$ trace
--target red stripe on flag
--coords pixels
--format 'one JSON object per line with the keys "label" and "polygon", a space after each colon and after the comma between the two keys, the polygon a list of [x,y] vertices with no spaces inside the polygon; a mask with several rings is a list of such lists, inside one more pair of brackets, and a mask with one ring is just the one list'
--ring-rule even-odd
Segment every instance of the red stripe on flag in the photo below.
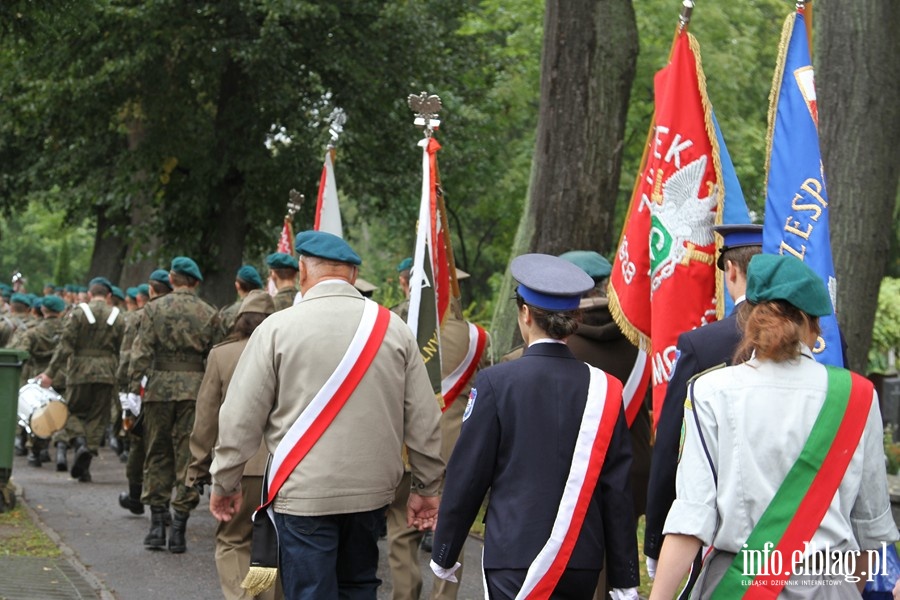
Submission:
{"label": "red stripe on flag", "polygon": [[316,231],[320,231],[321,220],[321,216],[323,209],[323,201],[327,177],[327,162],[323,167],[319,184],[316,209],[315,214],[314,227],[312,228]]}
{"label": "red stripe on flag", "polygon": [[[626,407],[626,420],[629,428],[632,426],[637,416],[644,401],[644,397],[649,383],[652,367],[649,356],[648,355],[642,374],[639,385]],[[654,418],[654,425],[658,419]]]}
{"label": "red stripe on flag", "polygon": [[475,353],[472,361],[463,374],[443,399],[445,404],[441,411],[445,413],[459,396],[461,390],[470,379],[477,368],[483,353],[486,344],[487,336],[485,330],[476,325],[478,335]]}
{"label": "red stripe on flag", "polygon": [[373,329],[365,344],[359,358],[322,411],[286,456],[281,466],[272,478],[269,488],[268,501],[256,510],[263,509],[273,502],[281,487],[296,467],[330,425],[356,388],[377,354],[385,335],[390,319],[390,311],[380,306]]}
{"label": "red stripe on flag", "polygon": [[528,599],[539,600],[550,598],[566,567],[579,537],[584,519],[602,469],[616,423],[621,404],[610,400],[621,397],[622,387],[617,379],[604,373],[607,380],[607,392],[599,427],[592,449],[589,464],[569,526],[559,551],[545,574],[528,595]]}

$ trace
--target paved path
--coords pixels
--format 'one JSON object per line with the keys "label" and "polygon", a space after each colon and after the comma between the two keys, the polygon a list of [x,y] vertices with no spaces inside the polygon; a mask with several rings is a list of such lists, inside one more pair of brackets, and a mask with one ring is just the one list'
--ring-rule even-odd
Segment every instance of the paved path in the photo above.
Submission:
{"label": "paved path", "polygon": [[[220,599],[221,595],[213,559],[215,522],[208,510],[208,495],[203,497],[200,505],[190,518],[187,529],[188,552],[180,555],[144,550],[142,542],[149,528],[149,511],[143,516],[134,516],[119,507],[117,501],[118,493],[126,489],[124,466],[112,452],[104,448],[91,465],[93,484],[84,484],[74,481],[65,473],[56,473],[53,463],[39,468],[28,467],[25,458],[15,457],[12,480],[22,491],[19,500],[31,509],[45,530],[59,542],[65,554],[59,561],[45,561],[35,567],[37,559],[17,563],[14,559],[0,558],[0,576],[11,583],[14,578],[22,584],[22,595],[11,595],[5,588],[0,595],[11,600],[52,597],[36,591],[40,579],[72,578],[72,586],[56,585],[73,591],[53,598],[98,598],[123,600]],[[460,600],[482,598],[480,563],[481,543],[473,539],[466,546],[467,573],[459,596]],[[390,573],[387,565],[386,544],[382,539],[380,546],[379,576],[383,582],[378,595],[379,599],[391,597]],[[427,598],[432,578],[426,576],[423,597]],[[421,566],[427,571],[427,556],[420,552]]]}

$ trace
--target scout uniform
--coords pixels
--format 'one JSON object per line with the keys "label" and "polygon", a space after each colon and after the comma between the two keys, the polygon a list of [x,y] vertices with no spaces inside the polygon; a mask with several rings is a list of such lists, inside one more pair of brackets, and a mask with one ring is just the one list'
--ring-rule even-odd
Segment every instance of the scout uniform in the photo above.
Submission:
{"label": "scout uniform", "polygon": [[[176,496],[172,504],[174,511],[168,549],[175,554],[186,550],[184,534],[190,511],[198,505],[199,497],[196,489],[187,487],[181,479],[190,460],[189,437],[194,420],[196,396],[203,376],[204,364],[214,333],[215,309],[196,295],[196,283],[203,280],[197,263],[187,257],[177,257],[172,260],[170,278],[175,288],[172,292],[145,306],[131,354],[129,394],[140,395],[143,379],[147,378],[141,409],[143,416],[145,455],[142,502],[151,506],[151,530],[144,542],[148,549],[160,549],[166,546],[166,523],[172,490],[176,487]],[[186,285],[174,285],[176,274],[185,277]]]}
{"label": "scout uniform", "polygon": [[[775,597],[783,591],[792,598],[859,598],[855,585],[845,577],[845,553],[876,549],[899,538],[892,516],[884,466],[883,433],[877,395],[868,381],[850,372],[816,363],[809,348],[801,342],[798,357],[780,361],[752,358],[744,364],[714,370],[699,377],[689,388],[684,421],[685,433],[677,477],[677,495],[666,520],[663,533],[690,536],[715,549],[706,559],[692,598],[738,598],[752,585],[766,585],[765,597]],[[831,314],[831,300],[819,276],[798,259],[789,256],[754,255],[747,273],[747,301],[752,304],[782,300],[814,318]],[[784,561],[752,564],[754,555],[761,555],[765,544],[772,544]],[[666,561],[673,556],[663,551],[657,580],[672,580]],[[832,565],[837,552],[842,556],[836,566],[823,573],[823,559]]]}
{"label": "scout uniform", "polygon": [[236,272],[235,282],[239,297],[235,302],[219,310],[217,317],[218,330],[216,334],[215,343],[222,341],[228,335],[236,320],[243,300],[249,291],[263,288],[263,283],[257,270],[252,265],[244,265]]}

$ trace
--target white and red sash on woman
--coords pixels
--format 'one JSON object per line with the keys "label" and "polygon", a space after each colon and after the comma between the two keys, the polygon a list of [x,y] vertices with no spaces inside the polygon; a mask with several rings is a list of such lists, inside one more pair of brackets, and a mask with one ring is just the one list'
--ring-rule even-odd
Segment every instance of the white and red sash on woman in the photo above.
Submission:
{"label": "white and red sash on woman", "polygon": [[622,405],[622,385],[617,379],[600,370],[589,366],[590,380],[587,399],[569,473],[550,537],[529,568],[523,585],[516,598],[549,598],[566,568],[577,541],[606,456],[609,445]]}
{"label": "white and red sash on woman", "polygon": [[468,322],[469,341],[466,355],[462,361],[448,376],[443,379],[441,384],[444,403],[442,411],[446,411],[459,396],[462,390],[475,372],[482,358],[487,339],[487,332],[478,325]]}

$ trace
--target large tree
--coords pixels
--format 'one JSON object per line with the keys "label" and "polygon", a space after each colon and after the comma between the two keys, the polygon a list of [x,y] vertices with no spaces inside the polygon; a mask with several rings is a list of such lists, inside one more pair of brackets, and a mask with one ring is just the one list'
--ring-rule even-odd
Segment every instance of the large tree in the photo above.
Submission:
{"label": "large tree", "polygon": [[837,303],[839,323],[848,345],[849,368],[865,373],[880,283],[887,267],[891,243],[896,237],[897,222],[894,217],[898,199],[898,178],[900,174],[900,104],[896,101],[900,91],[900,38],[896,33],[900,27],[900,3],[870,0],[859,2],[816,2],[817,95],[819,100],[819,130],[831,212],[830,230],[838,284]]}
{"label": "large tree", "polygon": [[[613,246],[613,223],[622,157],[626,115],[638,51],[637,30],[631,0],[549,0],[546,4],[541,71],[540,113],[528,196],[512,252],[513,256],[529,252],[557,254],[574,249],[595,249],[604,253]],[[511,296],[513,284],[507,275],[495,314],[492,345],[501,352],[510,348],[515,338],[515,304],[502,300]]]}

